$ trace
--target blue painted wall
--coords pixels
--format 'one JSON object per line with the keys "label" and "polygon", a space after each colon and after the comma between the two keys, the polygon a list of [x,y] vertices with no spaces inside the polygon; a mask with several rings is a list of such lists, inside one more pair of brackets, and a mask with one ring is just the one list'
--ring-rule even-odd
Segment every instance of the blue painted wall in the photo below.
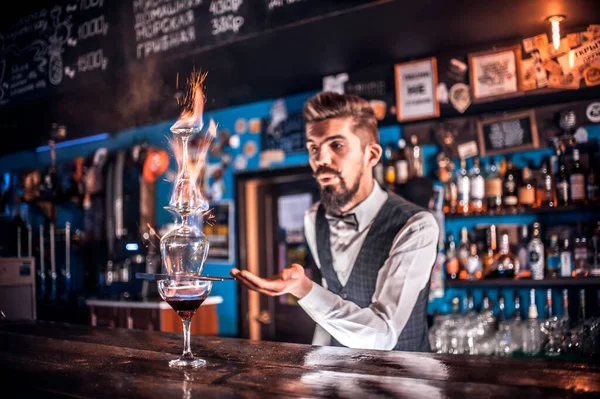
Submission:
{"label": "blue painted wall", "polygon": [[[61,148],[57,153],[57,162],[67,161],[79,156],[91,155],[98,148],[105,147],[111,150],[129,147],[136,142],[144,140],[155,146],[168,149],[169,128],[176,120],[172,120],[149,126],[144,126],[116,133],[108,139],[83,145]],[[231,281],[214,284],[213,294],[223,296],[224,302],[218,306],[219,326],[220,334],[224,336],[236,336],[238,332],[237,319],[238,300],[236,283]],[[231,132],[235,132],[234,124],[238,118],[249,119],[267,117],[275,99],[206,113],[205,122],[212,118],[219,125],[219,129],[226,128]],[[0,173],[30,167],[44,168],[50,161],[49,152],[26,151],[0,157]],[[172,222],[172,216],[162,208],[167,204],[172,187],[172,183],[160,178],[157,182],[157,227]],[[240,135],[240,147],[230,150],[231,159],[242,153],[244,144],[250,141],[255,142],[258,150],[256,155],[248,160],[247,169],[259,169],[260,135],[246,132]],[[443,298],[430,302],[429,311],[447,312],[452,297],[465,295],[463,289],[447,289]],[[401,125],[381,128],[380,133],[380,141],[383,147],[390,142],[397,143],[402,133]],[[470,229],[475,223],[486,223],[491,221],[485,218],[446,221],[446,232],[452,231],[457,236],[461,227],[465,226]],[[524,160],[532,160],[538,164],[542,157],[550,154],[549,148],[517,154],[513,160],[522,167]],[[271,164],[272,167],[303,165],[308,163],[308,157],[306,152],[288,155],[283,162]],[[299,111],[306,100],[313,92],[287,97],[285,101],[289,112]],[[234,199],[234,170],[232,162],[224,177],[226,191],[223,199]],[[235,260],[230,264],[206,264],[205,269],[208,274],[217,275],[226,275],[235,264]],[[435,146],[429,145],[423,147],[426,162],[426,175],[433,175],[430,160],[436,155],[438,150]],[[535,217],[527,214],[505,218],[504,223],[533,223]],[[69,221],[76,223],[69,212],[59,210],[59,224]],[[600,125],[587,127],[591,137],[600,137]],[[506,291],[507,311],[512,312],[512,295]],[[476,305],[481,301],[482,290],[473,290]],[[177,170],[176,162],[172,156],[169,169],[172,174]],[[538,302],[541,314],[544,293],[540,289]],[[497,290],[489,290],[490,297],[495,303],[497,298]],[[522,306],[526,308],[528,304],[528,296],[525,289]],[[219,160],[211,157],[208,162],[216,162]],[[558,295],[554,302],[560,304]]]}

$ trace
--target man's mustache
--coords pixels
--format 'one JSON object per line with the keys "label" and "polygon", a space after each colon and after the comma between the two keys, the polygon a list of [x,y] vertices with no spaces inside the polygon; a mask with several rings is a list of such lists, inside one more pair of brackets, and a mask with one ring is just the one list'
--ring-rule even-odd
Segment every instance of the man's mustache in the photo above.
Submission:
{"label": "man's mustache", "polygon": [[335,175],[339,177],[341,176],[340,172],[333,169],[329,167],[325,166],[321,166],[314,172],[313,177],[318,177],[320,174],[327,173]]}

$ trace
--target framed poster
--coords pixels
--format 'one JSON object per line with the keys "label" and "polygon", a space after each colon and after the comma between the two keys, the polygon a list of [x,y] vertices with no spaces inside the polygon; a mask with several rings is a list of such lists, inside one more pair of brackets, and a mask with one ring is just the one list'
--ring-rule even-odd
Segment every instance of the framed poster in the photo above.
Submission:
{"label": "framed poster", "polygon": [[402,122],[406,121],[438,117],[440,113],[437,95],[437,62],[435,57],[398,64],[394,65],[395,75],[396,97],[397,120]]}
{"label": "framed poster", "polygon": [[532,109],[528,111],[506,114],[494,117],[485,118],[478,121],[477,126],[481,156],[485,156],[526,150],[530,149],[539,148],[539,141],[535,113]]}
{"label": "framed poster", "polygon": [[219,201],[211,201],[209,207],[211,216],[205,217],[202,229],[210,244],[206,263],[221,263],[228,264],[234,262],[234,205],[232,200],[221,200]]}
{"label": "framed poster", "polygon": [[473,92],[473,97],[475,101],[484,99],[510,96],[522,90],[520,81],[521,71],[521,50],[519,45],[514,46],[468,54],[470,74],[470,81]]}

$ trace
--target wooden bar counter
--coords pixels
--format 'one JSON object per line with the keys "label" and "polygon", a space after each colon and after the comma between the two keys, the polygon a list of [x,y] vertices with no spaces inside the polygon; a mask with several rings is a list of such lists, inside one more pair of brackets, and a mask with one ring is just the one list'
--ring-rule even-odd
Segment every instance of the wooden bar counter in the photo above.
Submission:
{"label": "wooden bar counter", "polygon": [[190,371],[170,369],[167,363],[181,353],[183,342],[180,334],[117,328],[84,326],[34,321],[5,321],[0,321],[0,391],[3,398],[29,397],[114,398],[260,398],[277,397],[328,398],[413,397],[434,398],[507,397],[511,398],[550,397],[598,397],[600,393],[600,365],[591,363],[572,363],[559,360],[524,359],[426,354],[360,350],[214,337],[192,336],[192,351],[207,360],[207,367]]}

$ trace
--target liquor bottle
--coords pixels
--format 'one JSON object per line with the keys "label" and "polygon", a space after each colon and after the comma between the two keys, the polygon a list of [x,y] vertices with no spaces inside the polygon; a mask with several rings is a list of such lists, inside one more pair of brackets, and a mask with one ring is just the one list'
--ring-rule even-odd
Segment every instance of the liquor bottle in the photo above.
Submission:
{"label": "liquor bottle", "polygon": [[459,263],[456,252],[456,246],[453,235],[449,233],[448,237],[446,249],[446,275],[448,279],[453,280],[458,279],[459,273]]}
{"label": "liquor bottle", "polygon": [[420,145],[418,145],[418,139],[416,135],[411,135],[412,153],[412,161],[413,165],[412,170],[412,177],[424,177],[424,161],[423,156],[422,149]]}
{"label": "liquor bottle", "polygon": [[513,314],[512,319],[516,321],[521,321],[522,319],[521,310],[521,306],[520,297],[517,291],[514,294],[514,307],[515,309]]}
{"label": "liquor bottle", "polygon": [[583,231],[582,223],[578,221],[578,226],[576,235],[574,239],[573,260],[573,270],[572,277],[587,277],[589,272],[588,261],[588,256],[587,239]]}
{"label": "liquor bottle", "polygon": [[470,188],[470,181],[467,170],[466,165],[466,160],[463,158],[461,158],[460,163],[460,168],[457,175],[458,202],[458,213],[466,215],[469,214]]}
{"label": "liquor bottle", "polygon": [[491,224],[486,231],[487,250],[484,255],[483,262],[483,275],[488,276],[492,269],[493,264],[496,256],[497,247],[497,243],[496,226]]}
{"label": "liquor bottle", "polygon": [[569,205],[569,179],[567,173],[566,165],[564,161],[564,154],[561,152],[559,152],[558,159],[558,171],[556,175],[556,190],[557,204],[560,206]]}
{"label": "liquor bottle", "polygon": [[486,207],[485,200],[486,199],[485,192],[485,179],[481,173],[480,162],[479,157],[475,157],[473,166],[470,173],[470,206],[471,212],[476,213],[480,213],[484,212]]}
{"label": "liquor bottle", "polygon": [[545,314],[547,319],[550,319],[554,317],[553,304],[552,293],[552,289],[548,288],[546,292],[546,297]]}
{"label": "liquor bottle", "polygon": [[474,304],[474,300],[473,296],[471,292],[470,291],[467,295],[467,309],[465,309],[463,310],[469,313],[475,313]]}
{"label": "liquor bottle", "polygon": [[529,260],[529,264],[532,274],[533,280],[542,280],[544,277],[545,260],[544,251],[544,245],[541,238],[540,223],[536,221],[533,226],[533,233],[532,238],[528,246]]}
{"label": "liquor bottle", "polygon": [[458,258],[460,270],[459,275],[460,279],[464,279],[468,276],[466,276],[467,267],[468,259],[470,252],[470,246],[468,234],[468,231],[466,227],[461,227],[461,239],[460,243],[458,247]]}
{"label": "liquor bottle", "polygon": [[514,278],[519,268],[519,262],[517,256],[510,251],[509,237],[507,232],[502,232],[500,238],[499,251],[494,260],[489,276],[491,278]]}
{"label": "liquor bottle", "polygon": [[396,184],[404,184],[408,181],[409,177],[409,168],[408,159],[406,155],[406,144],[405,140],[401,138],[398,142],[398,149],[395,164]]}
{"label": "liquor bottle", "polygon": [[545,207],[556,207],[556,197],[554,183],[554,179],[551,173],[548,168],[547,163],[544,161],[542,164],[540,171],[540,178],[538,182],[538,202],[540,206]]}
{"label": "liquor bottle", "polygon": [[588,252],[589,258],[589,275],[595,277],[600,277],[600,221],[598,221],[592,237],[591,238],[591,246]]}
{"label": "liquor bottle", "polygon": [[487,293],[485,292],[484,291],[482,298],[481,314],[482,313],[487,313],[491,312],[491,305],[489,297]]}
{"label": "liquor bottle", "polygon": [[569,178],[570,192],[570,198],[572,203],[581,203],[585,202],[586,198],[586,187],[585,176],[582,168],[580,162],[579,153],[579,149],[574,149],[572,163],[573,161],[572,170]]}
{"label": "liquor bottle", "polygon": [[565,331],[570,328],[569,306],[568,293],[568,289],[563,289],[562,294],[562,314],[559,320],[559,324],[562,328]]}
{"label": "liquor bottle", "polygon": [[536,203],[536,183],[532,176],[531,169],[528,167],[524,167],[522,171],[522,180],[519,185],[518,192],[518,199],[519,205],[522,209],[527,210],[532,208]]}
{"label": "liquor bottle", "polygon": [[585,289],[580,289],[579,292],[579,304],[578,319],[578,323],[582,324],[585,322],[586,318],[586,308],[585,293]]}
{"label": "liquor bottle", "polygon": [[497,321],[502,322],[506,320],[505,307],[505,302],[503,294],[500,291],[498,298],[498,308]]}
{"label": "liquor bottle", "polygon": [[552,234],[550,238],[550,242],[546,252],[546,278],[556,278],[560,277],[561,273],[560,255],[560,251],[558,243],[558,234]]}
{"label": "liquor bottle", "polygon": [[459,299],[458,297],[454,297],[452,300],[452,312],[453,314],[457,314],[460,312],[459,307]]}
{"label": "liquor bottle", "polygon": [[519,260],[521,273],[528,273],[531,278],[531,269],[529,263],[529,252],[528,248],[529,244],[529,234],[528,225],[524,224],[520,226],[519,233],[519,239],[517,247],[517,255]]}
{"label": "liquor bottle", "polygon": [[587,200],[590,202],[600,201],[600,182],[598,181],[599,177],[597,172],[596,158],[598,157],[598,153],[594,153],[589,155],[589,169],[587,175],[587,186],[586,184],[587,192]]}
{"label": "liquor bottle", "polygon": [[502,185],[503,183],[497,166],[493,158],[491,158],[485,181],[485,192],[487,199],[487,209],[491,212],[499,211],[502,206]]}
{"label": "liquor bottle", "polygon": [[381,187],[385,187],[386,186],[385,182],[384,173],[384,167],[383,160],[381,160],[381,161],[377,163],[373,169],[373,176],[374,178]]}
{"label": "liquor bottle", "polygon": [[458,195],[456,182],[452,179],[445,183],[444,190],[444,214],[448,214],[452,215],[456,214],[458,207]]}
{"label": "liquor bottle", "polygon": [[384,178],[386,185],[387,190],[395,191],[396,175],[395,160],[394,160],[396,152],[393,145],[390,143],[388,143],[385,148],[384,153],[384,172],[385,170]]}
{"label": "liquor bottle", "polygon": [[518,204],[518,177],[514,165],[510,159],[507,163],[507,167],[503,182],[503,209],[509,212],[514,212]]}
{"label": "liquor bottle", "polygon": [[569,240],[569,238],[565,238],[563,241],[563,245],[560,252],[561,277],[571,277],[573,270],[573,257]]}
{"label": "liquor bottle", "polygon": [[540,350],[541,344],[540,330],[538,320],[538,313],[535,298],[535,289],[530,289],[530,304],[528,310],[528,319],[523,331],[523,353],[530,355],[534,355]]}
{"label": "liquor bottle", "polygon": [[474,280],[482,278],[483,268],[481,259],[478,254],[477,247],[477,243],[470,243],[470,253],[468,257],[466,267],[468,275],[468,279]]}

